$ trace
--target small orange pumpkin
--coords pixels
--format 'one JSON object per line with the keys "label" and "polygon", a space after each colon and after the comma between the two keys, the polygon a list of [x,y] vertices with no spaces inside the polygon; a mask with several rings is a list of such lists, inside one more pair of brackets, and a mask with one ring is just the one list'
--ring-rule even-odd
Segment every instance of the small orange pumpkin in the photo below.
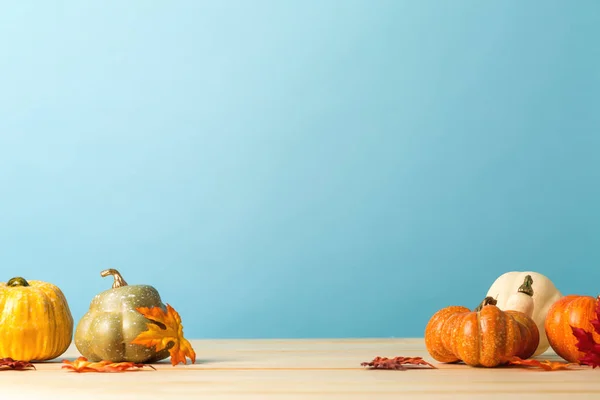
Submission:
{"label": "small orange pumpkin", "polygon": [[476,367],[494,367],[505,363],[514,355],[526,360],[533,355],[539,343],[539,331],[534,321],[522,312],[512,310],[502,311],[496,305],[496,301],[488,296],[474,312],[463,306],[450,306],[437,311],[430,319],[425,330],[425,342],[428,352],[436,361],[448,363],[462,361],[468,365]]}
{"label": "small orange pumpkin", "polygon": [[596,333],[590,321],[596,319],[596,309],[600,296],[596,298],[592,296],[578,295],[569,295],[563,297],[554,303],[549,310],[545,320],[545,331],[552,349],[561,357],[569,362],[576,363],[584,354],[577,349],[576,344],[578,340],[573,334],[571,326],[584,329],[592,333],[595,341],[600,343],[600,335]]}

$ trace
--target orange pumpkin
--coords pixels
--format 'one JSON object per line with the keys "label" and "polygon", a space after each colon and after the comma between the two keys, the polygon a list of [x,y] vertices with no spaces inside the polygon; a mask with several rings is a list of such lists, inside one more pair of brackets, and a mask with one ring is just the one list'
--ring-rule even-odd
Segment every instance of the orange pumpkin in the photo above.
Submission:
{"label": "orange pumpkin", "polygon": [[425,342],[428,352],[436,361],[448,363],[462,361],[468,365],[476,367],[493,367],[506,363],[510,357],[517,356],[523,359],[527,359],[533,355],[539,343],[539,331],[534,321],[522,312],[510,310],[502,311],[496,305],[496,301],[488,296],[474,312],[463,306],[450,306],[437,311],[430,319],[425,330]]}
{"label": "orange pumpkin", "polygon": [[600,296],[596,298],[591,296],[577,295],[567,295],[552,304],[545,319],[545,331],[550,345],[557,354],[569,362],[576,363],[585,354],[578,351],[576,346],[577,340],[572,331],[571,326],[584,329],[592,333],[595,341],[600,343],[600,335],[595,332],[591,320],[596,319],[596,309]]}

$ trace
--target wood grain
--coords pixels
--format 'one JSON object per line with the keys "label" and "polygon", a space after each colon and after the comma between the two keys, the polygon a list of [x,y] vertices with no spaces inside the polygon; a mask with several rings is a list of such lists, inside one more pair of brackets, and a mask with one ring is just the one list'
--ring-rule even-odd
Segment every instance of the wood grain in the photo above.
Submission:
{"label": "wood grain", "polygon": [[[547,372],[534,369],[510,368],[474,368],[463,365],[448,365],[435,363],[425,350],[423,339],[333,339],[329,340],[197,340],[191,341],[199,357],[196,364],[173,366],[167,362],[154,364],[157,370],[120,373],[75,373],[61,369],[61,359],[73,359],[80,355],[73,346],[60,358],[51,362],[36,364],[37,371],[0,371],[0,399],[105,399],[118,400],[141,399],[212,399],[219,400],[242,399],[246,400],[345,399],[454,399],[458,398],[515,399],[585,399],[600,398],[600,370],[581,366],[573,370]],[[360,366],[360,362],[372,360],[376,356],[420,356],[436,365],[439,369],[398,371],[368,370]],[[554,353],[548,352],[537,358],[560,360]]]}

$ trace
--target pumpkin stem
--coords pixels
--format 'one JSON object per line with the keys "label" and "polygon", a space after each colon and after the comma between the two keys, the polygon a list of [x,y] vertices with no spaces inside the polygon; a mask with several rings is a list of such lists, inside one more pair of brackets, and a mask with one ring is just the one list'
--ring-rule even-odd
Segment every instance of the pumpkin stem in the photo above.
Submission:
{"label": "pumpkin stem", "polygon": [[529,275],[527,275],[524,280],[523,284],[519,287],[518,292],[526,294],[530,296],[533,296],[534,292],[532,287],[533,281],[532,277]]}
{"label": "pumpkin stem", "polygon": [[113,276],[114,280],[112,287],[113,288],[117,288],[121,287],[126,286],[128,285],[119,272],[115,269],[108,269],[101,272],[101,276],[104,277],[111,275]]}
{"label": "pumpkin stem", "polygon": [[497,304],[497,300],[490,296],[487,297],[476,307],[474,311],[480,311],[484,306],[489,305],[495,305]]}
{"label": "pumpkin stem", "polygon": [[30,286],[28,282],[24,278],[20,277],[14,277],[7,282],[7,286],[12,287],[25,287]]}

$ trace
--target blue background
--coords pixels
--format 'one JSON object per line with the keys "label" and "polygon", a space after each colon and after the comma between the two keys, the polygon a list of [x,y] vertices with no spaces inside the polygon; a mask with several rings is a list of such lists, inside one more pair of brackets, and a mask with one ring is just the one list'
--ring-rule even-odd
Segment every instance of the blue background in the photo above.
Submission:
{"label": "blue background", "polygon": [[475,307],[498,275],[509,270],[534,270],[548,275],[562,291],[597,295],[600,270],[600,4],[596,1],[329,1],[129,1],[4,2],[0,16],[0,269],[3,281],[17,275],[50,281],[62,288],[78,321],[94,295],[112,284],[98,275],[103,268],[118,268],[129,282],[151,284],[181,313],[187,337],[310,337],[421,336],[431,313],[453,303]]}

